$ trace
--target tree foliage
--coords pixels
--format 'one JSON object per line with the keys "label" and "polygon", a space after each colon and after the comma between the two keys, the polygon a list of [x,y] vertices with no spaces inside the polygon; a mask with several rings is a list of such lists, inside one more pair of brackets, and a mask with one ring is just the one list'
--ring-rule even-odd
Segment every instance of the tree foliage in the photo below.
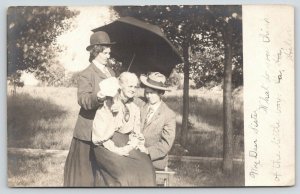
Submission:
{"label": "tree foliage", "polygon": [[[207,6],[203,5],[183,6],[174,5],[170,6],[131,6],[127,7],[121,6],[115,6],[114,10],[118,13],[120,17],[125,16],[132,16],[159,26],[161,27],[167,37],[177,48],[183,55],[183,45],[186,45],[189,49],[189,61],[190,65],[189,72],[189,78],[193,79],[197,87],[204,87],[213,83],[216,85],[222,83],[224,66],[224,43],[222,37],[222,31],[229,18],[235,19],[241,15],[241,11],[240,6]],[[233,84],[235,88],[243,84],[242,73],[242,41],[241,24],[240,20],[235,20],[234,27],[234,35],[233,76]],[[179,64],[176,68],[178,72],[183,72],[184,64]]]}
{"label": "tree foliage", "polygon": [[70,27],[70,22],[67,21],[79,13],[71,11],[66,7],[48,7],[26,6],[21,6],[19,7],[9,7],[7,11],[7,52],[8,56],[7,60],[8,68],[8,77],[18,71],[25,71],[34,73],[37,78],[43,81],[47,81],[52,79],[53,75],[57,75],[57,67],[50,67],[56,62],[54,59],[58,51],[61,51],[55,39]]}
{"label": "tree foliage", "polygon": [[45,71],[38,71],[40,70],[35,71],[35,77],[39,79],[42,85],[49,86],[62,86],[66,83],[64,83],[66,80],[66,72],[64,67],[58,61],[54,60],[51,63],[51,65],[47,65],[46,63],[41,64],[40,67],[42,67],[46,69],[46,73]]}

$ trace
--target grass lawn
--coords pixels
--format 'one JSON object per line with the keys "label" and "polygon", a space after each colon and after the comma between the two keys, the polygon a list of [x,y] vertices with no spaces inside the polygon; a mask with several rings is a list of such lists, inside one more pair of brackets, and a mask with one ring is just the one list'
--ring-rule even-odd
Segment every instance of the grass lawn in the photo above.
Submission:
{"label": "grass lawn", "polygon": [[65,157],[53,157],[45,155],[35,156],[28,156],[27,154],[21,155],[23,154],[8,154],[8,186],[11,187],[61,187],[63,184],[63,170],[65,161]]}
{"label": "grass lawn", "polygon": [[[8,187],[62,187],[63,183],[63,170],[65,161],[65,157],[54,157],[50,154],[46,154],[37,156],[30,156],[27,154],[8,154]],[[236,164],[234,174],[230,177],[226,177],[221,173],[220,164],[207,164],[192,162],[170,161],[170,168],[174,170],[176,173],[170,181],[170,187],[191,187],[234,186],[243,186],[244,182],[243,165],[239,164]]]}

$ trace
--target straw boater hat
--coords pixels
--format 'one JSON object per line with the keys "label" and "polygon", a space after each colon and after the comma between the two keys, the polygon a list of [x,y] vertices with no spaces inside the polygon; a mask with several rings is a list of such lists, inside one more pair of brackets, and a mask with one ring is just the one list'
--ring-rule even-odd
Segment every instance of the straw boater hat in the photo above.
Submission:
{"label": "straw boater hat", "polygon": [[107,33],[103,31],[98,31],[94,33],[93,33],[90,38],[90,45],[85,49],[88,51],[90,51],[93,46],[96,45],[110,46],[114,44],[115,44],[115,42],[111,42],[109,37]]}
{"label": "straw boater hat", "polygon": [[166,77],[162,74],[158,72],[152,72],[147,75],[147,76],[143,74],[140,77],[141,82],[146,86],[154,89],[166,91],[170,91],[172,90],[165,85],[166,79]]}

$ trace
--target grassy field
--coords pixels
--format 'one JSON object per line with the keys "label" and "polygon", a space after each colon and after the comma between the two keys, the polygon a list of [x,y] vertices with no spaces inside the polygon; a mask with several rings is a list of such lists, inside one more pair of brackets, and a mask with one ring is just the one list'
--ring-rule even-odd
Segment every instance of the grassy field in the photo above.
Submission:
{"label": "grassy field", "polygon": [[[65,161],[65,157],[53,157],[52,155],[46,154],[35,156],[30,156],[27,154],[8,154],[8,186],[13,187],[61,187],[63,180],[63,170]],[[225,186],[244,186],[244,180],[243,163],[235,163],[235,169],[231,177],[225,177],[222,173],[220,163],[210,163],[192,162],[170,161],[169,167],[175,171],[176,173],[170,181],[170,186],[175,187],[211,187],[215,186],[220,187]]]}
{"label": "grassy field", "polygon": [[[56,149],[60,149],[64,150],[68,149],[72,138],[72,134],[78,114],[79,106],[76,101],[76,88],[53,88],[25,87],[23,88],[18,88],[17,95],[13,96],[8,94],[7,105],[8,147],[21,148]],[[191,90],[190,95],[190,127],[188,136],[189,140],[189,144],[184,148],[180,146],[177,140],[170,154],[181,155],[187,155],[211,157],[222,157],[222,91]],[[9,155],[8,160],[8,181],[10,186],[60,186],[62,183],[62,171],[65,158],[52,158],[48,156],[34,157],[14,155]],[[241,176],[235,175],[233,179],[224,178],[220,172],[219,167],[209,168],[202,168],[203,165],[191,164],[184,162],[176,163],[176,161],[170,164],[178,172],[174,178],[172,186],[200,186],[229,185],[235,185],[235,183],[240,183],[243,178],[243,167],[239,167],[236,172]],[[234,149],[235,158],[243,158],[243,111],[242,90],[234,93],[233,99],[235,103],[233,109],[234,143]],[[166,93],[165,98],[166,103],[177,113],[177,135],[181,127],[182,94],[181,90],[170,93]]]}

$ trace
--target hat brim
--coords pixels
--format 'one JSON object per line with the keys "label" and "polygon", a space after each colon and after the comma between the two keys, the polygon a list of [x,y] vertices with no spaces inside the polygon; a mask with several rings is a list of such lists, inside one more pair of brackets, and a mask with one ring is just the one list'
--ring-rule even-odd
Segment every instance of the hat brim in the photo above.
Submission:
{"label": "hat brim", "polygon": [[94,47],[96,45],[109,46],[111,46],[117,43],[113,42],[112,42],[110,43],[96,44],[89,45],[86,49],[88,51],[90,51],[92,47]]}
{"label": "hat brim", "polygon": [[166,91],[171,91],[172,89],[170,88],[162,87],[150,84],[151,83],[147,82],[147,77],[145,75],[141,75],[140,78],[141,82],[146,86],[154,89]]}

